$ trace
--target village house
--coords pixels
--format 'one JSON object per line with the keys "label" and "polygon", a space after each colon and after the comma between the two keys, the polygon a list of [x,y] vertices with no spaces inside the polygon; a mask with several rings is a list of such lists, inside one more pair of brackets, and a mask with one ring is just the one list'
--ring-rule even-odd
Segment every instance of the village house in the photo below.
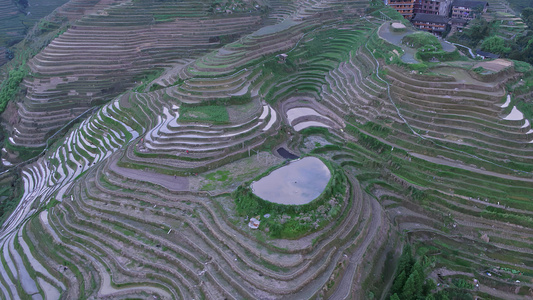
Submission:
{"label": "village house", "polygon": [[475,18],[476,14],[480,14],[485,13],[488,7],[488,3],[486,1],[466,0],[455,0],[452,5],[452,12],[451,17],[461,19],[471,20]]}
{"label": "village house", "polygon": [[451,0],[415,0],[414,5],[414,13],[415,15],[419,13],[437,15],[448,16],[450,10]]}
{"label": "village house", "polygon": [[436,35],[441,36],[443,32],[447,30],[449,19],[445,16],[431,14],[418,13],[411,21],[415,27],[421,30],[427,31],[431,33]]}
{"label": "village house", "polygon": [[498,54],[496,54],[484,51],[478,50],[476,50],[476,56],[481,57],[483,59],[496,59],[500,57]]}
{"label": "village house", "polygon": [[452,31],[457,31],[461,32],[466,26],[468,22],[468,20],[457,18],[451,18],[449,24],[451,25]]}
{"label": "village house", "polygon": [[410,20],[413,16],[414,8],[414,4],[415,0],[385,0],[385,4],[388,5],[394,9],[399,13],[405,18]]}

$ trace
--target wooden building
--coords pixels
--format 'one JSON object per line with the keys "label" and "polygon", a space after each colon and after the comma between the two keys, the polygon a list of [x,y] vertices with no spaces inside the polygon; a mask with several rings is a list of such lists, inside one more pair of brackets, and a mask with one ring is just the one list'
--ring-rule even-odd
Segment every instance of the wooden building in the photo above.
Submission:
{"label": "wooden building", "polygon": [[415,0],[386,0],[386,4],[393,8],[394,9],[401,14],[404,18],[409,19],[413,17],[414,8],[414,4]]}
{"label": "wooden building", "polygon": [[431,14],[418,13],[411,21],[416,28],[426,31],[439,36],[446,30],[448,26],[449,20],[446,16]]}
{"label": "wooden building", "polygon": [[467,0],[455,0],[452,5],[452,11],[451,18],[457,18],[462,19],[471,20],[475,18],[476,14],[480,14],[485,13],[487,9],[489,4],[485,1]]}

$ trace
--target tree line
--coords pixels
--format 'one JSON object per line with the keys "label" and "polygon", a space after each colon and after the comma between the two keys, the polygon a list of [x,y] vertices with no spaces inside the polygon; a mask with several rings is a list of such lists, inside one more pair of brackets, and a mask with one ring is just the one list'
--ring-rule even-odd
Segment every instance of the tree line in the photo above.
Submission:
{"label": "tree line", "polygon": [[391,287],[389,300],[449,300],[453,299],[458,300],[472,300],[474,296],[468,291],[472,289],[473,285],[462,279],[453,279],[451,285],[446,284],[440,287],[430,278],[428,278],[428,274],[431,269],[435,267],[435,259],[427,256],[415,257],[411,247],[408,243],[404,248],[399,260],[395,278]]}
{"label": "tree line", "polygon": [[529,7],[524,9],[521,14],[524,23],[529,27],[523,35],[516,35],[511,40],[507,40],[497,35],[498,27],[502,21],[496,20],[489,22],[481,18],[477,18],[471,21],[472,23],[470,27],[462,32],[453,35],[450,40],[465,44],[473,48],[479,47],[481,50],[500,55],[502,57],[518,60],[533,64],[533,8]]}
{"label": "tree line", "polygon": [[18,67],[20,68],[15,68],[10,70],[8,74],[8,78],[0,85],[0,114],[4,111],[9,101],[15,97],[19,90],[19,86],[23,79],[26,74],[26,70],[22,67]]}

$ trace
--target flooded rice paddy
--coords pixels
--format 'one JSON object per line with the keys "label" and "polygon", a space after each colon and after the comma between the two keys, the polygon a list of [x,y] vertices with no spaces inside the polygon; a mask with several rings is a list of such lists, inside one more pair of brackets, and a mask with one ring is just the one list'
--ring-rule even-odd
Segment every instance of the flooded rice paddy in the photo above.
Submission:
{"label": "flooded rice paddy", "polygon": [[299,205],[306,204],[317,198],[323,191],[327,185],[331,177],[331,173],[328,167],[319,159],[315,157],[307,157],[293,162],[274,171],[268,175],[255,182],[253,182],[251,186],[254,194],[263,199],[274,203],[290,205]]}

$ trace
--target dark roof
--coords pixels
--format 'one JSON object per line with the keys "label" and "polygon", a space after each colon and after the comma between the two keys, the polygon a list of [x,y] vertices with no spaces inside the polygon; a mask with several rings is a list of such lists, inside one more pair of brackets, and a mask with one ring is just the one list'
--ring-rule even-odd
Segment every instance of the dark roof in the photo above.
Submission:
{"label": "dark roof", "polygon": [[462,7],[475,8],[475,7],[488,5],[489,4],[485,1],[467,0],[455,0],[452,5],[453,6]]}
{"label": "dark roof", "polygon": [[492,53],[479,50],[476,50],[476,54],[481,55],[479,56],[484,56],[484,57],[496,59],[500,57],[499,55]]}
{"label": "dark roof", "polygon": [[451,23],[454,24],[464,24],[468,23],[468,20],[460,18],[454,18],[450,19]]}
{"label": "dark roof", "polygon": [[413,19],[412,20],[412,21],[425,22],[439,23],[443,24],[447,24],[448,23],[448,19],[446,16],[438,15],[431,14],[417,13]]}

